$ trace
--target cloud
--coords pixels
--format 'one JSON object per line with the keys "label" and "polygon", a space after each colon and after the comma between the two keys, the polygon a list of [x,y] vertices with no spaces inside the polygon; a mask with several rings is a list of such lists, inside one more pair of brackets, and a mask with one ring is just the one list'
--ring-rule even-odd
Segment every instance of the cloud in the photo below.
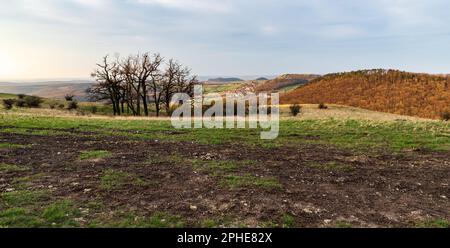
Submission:
{"label": "cloud", "polygon": [[401,26],[407,27],[420,26],[428,26],[428,27],[439,24],[442,20],[442,17],[439,13],[442,8],[447,8],[444,2],[440,0],[430,0],[426,1],[416,0],[378,0],[377,2],[382,14],[386,16],[389,20],[392,26],[402,27]]}
{"label": "cloud", "polygon": [[[386,60],[392,61],[408,54],[413,61],[419,61],[421,57],[412,57],[420,51],[430,57],[435,48],[437,56],[443,61],[450,56],[448,29],[450,1],[446,0],[289,0],[64,0],[0,0],[0,32],[2,45],[16,44],[34,51],[45,51],[38,61],[49,60],[44,54],[52,54],[57,58],[67,56],[51,50],[57,46],[63,51],[72,51],[84,60],[81,64],[86,65],[88,74],[93,63],[105,53],[119,52],[125,54],[140,51],[158,51],[167,56],[178,58],[202,73],[250,72],[275,70],[282,72],[301,64],[299,57],[311,63],[311,67],[299,68],[305,70],[324,61],[318,58],[327,57],[330,64],[337,68],[344,65],[342,54],[353,55],[356,62],[380,59],[387,54]],[[372,55],[360,58],[362,48],[367,49]],[[270,58],[271,63],[261,64],[262,58]],[[208,58],[215,62],[205,63]],[[68,73],[73,69],[67,68]]]}
{"label": "cloud", "polygon": [[163,7],[170,8],[178,9],[188,11],[212,12],[217,12],[226,13],[231,11],[231,5],[229,1],[225,0],[166,0],[135,0],[135,2],[143,4],[158,5]]}
{"label": "cloud", "polygon": [[[7,16],[12,20],[34,20],[33,24],[41,23],[46,24],[52,23],[53,24],[72,25],[91,24],[94,16],[97,20],[104,17],[106,12],[110,12],[118,1],[98,0],[42,0],[38,1],[34,0],[16,0],[8,4],[4,2],[0,1],[0,15]],[[111,16],[106,17],[111,19]]]}
{"label": "cloud", "polygon": [[90,8],[99,8],[107,6],[108,2],[109,1],[101,0],[69,0],[69,1],[82,6]]}
{"label": "cloud", "polygon": [[18,1],[19,7],[25,15],[45,20],[59,22],[69,24],[79,24],[83,22],[82,18],[72,11],[68,9],[63,5],[57,3],[57,2],[50,0],[34,1],[36,0],[21,0],[23,1]]}

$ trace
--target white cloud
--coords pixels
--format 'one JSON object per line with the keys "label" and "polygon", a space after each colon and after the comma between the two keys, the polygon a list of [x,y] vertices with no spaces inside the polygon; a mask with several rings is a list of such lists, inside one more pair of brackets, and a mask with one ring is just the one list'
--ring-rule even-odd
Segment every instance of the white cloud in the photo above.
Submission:
{"label": "white cloud", "polygon": [[136,2],[144,4],[149,4],[158,5],[169,8],[174,8],[184,10],[192,11],[213,12],[220,12],[225,13],[231,11],[231,5],[229,1],[223,0],[222,1],[218,0],[135,0]]}

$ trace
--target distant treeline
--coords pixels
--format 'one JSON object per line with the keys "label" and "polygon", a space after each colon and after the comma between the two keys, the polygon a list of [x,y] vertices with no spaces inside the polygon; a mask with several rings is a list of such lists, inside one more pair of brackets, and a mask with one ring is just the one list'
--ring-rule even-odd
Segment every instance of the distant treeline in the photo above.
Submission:
{"label": "distant treeline", "polygon": [[157,116],[159,116],[163,107],[168,113],[170,110],[170,100],[175,93],[182,93],[193,94],[193,86],[198,83],[197,77],[191,75],[190,69],[172,59],[167,61],[159,54],[153,54],[145,53],[143,54],[131,55],[125,58],[116,57],[110,60],[108,56],[104,57],[102,63],[97,64],[97,68],[91,76],[98,82],[88,89],[87,92],[90,98],[95,101],[108,101],[112,104],[114,115],[129,114],[137,116],[143,115],[148,116],[150,111],[150,106],[154,106]]}

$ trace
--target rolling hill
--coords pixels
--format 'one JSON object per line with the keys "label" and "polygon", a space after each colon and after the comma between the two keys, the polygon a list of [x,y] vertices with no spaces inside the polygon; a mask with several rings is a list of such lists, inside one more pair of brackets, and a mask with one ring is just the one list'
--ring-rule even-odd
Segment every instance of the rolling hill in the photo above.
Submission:
{"label": "rolling hill", "polygon": [[314,79],[319,77],[318,75],[308,74],[286,74],[271,80],[269,80],[263,84],[259,85],[256,89],[257,92],[269,92],[280,91],[288,87],[294,87],[294,88],[305,84],[309,82]]}
{"label": "rolling hill", "polygon": [[224,84],[236,82],[241,82],[245,80],[238,78],[234,77],[230,77],[224,78],[225,77],[221,77],[217,78],[211,78],[206,81],[207,84]]}
{"label": "rolling hill", "polygon": [[450,77],[441,75],[436,75],[406,72],[395,70],[373,69],[375,70],[364,70],[342,73],[329,74],[319,78],[282,96],[281,102],[286,104],[297,103],[309,103],[313,104],[324,103],[345,105],[383,112],[428,118],[438,118],[445,112],[450,110]]}
{"label": "rolling hill", "polygon": [[82,101],[87,101],[85,90],[90,87],[93,83],[89,81],[56,81],[54,82],[46,82],[24,83],[0,83],[0,92],[14,94],[22,94],[33,95],[48,98],[53,98],[62,99],[65,95],[69,94],[73,94],[77,100]]}

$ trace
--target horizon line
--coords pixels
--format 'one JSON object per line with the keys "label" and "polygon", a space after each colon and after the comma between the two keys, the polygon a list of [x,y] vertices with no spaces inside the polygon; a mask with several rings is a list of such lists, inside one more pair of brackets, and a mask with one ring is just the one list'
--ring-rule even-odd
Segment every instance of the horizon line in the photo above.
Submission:
{"label": "horizon line", "polygon": [[[274,74],[253,74],[243,75],[229,74],[207,75],[197,75],[197,77],[207,79],[217,78],[224,77],[222,78],[234,77],[239,78],[245,80],[253,80],[248,78],[257,77],[277,77],[282,75],[291,74],[319,75],[321,76],[329,74],[350,72],[366,70],[374,70],[378,69],[389,70],[396,70],[405,72],[414,73],[434,75],[450,75],[450,72],[442,72],[436,73],[420,71],[400,69],[398,68],[372,68],[368,69],[357,69],[337,71],[329,72],[325,73],[305,72],[289,72]],[[60,82],[69,81],[96,81],[90,77],[49,77],[47,78],[4,78],[6,79],[0,78],[0,83],[30,83],[51,82],[55,82],[62,81]]]}

